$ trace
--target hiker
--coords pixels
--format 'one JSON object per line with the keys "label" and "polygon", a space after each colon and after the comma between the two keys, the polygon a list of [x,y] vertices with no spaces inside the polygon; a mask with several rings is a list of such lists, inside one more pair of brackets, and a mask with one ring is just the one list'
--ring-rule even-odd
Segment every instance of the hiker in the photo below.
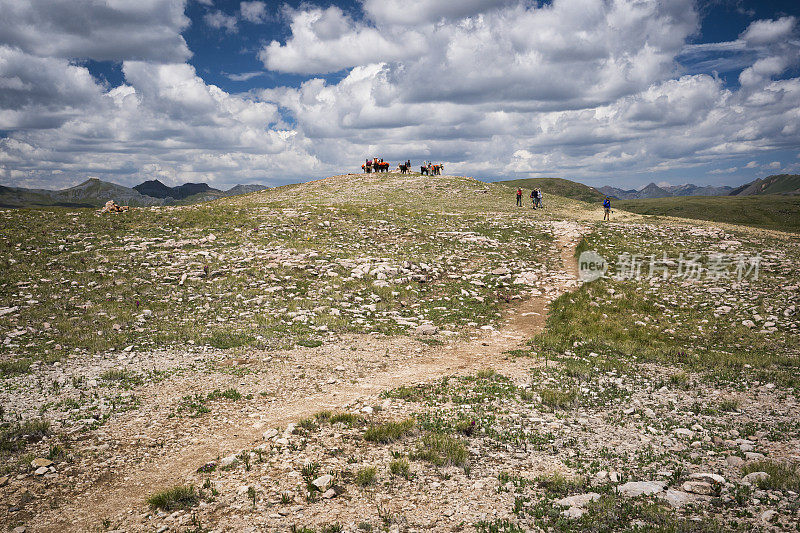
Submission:
{"label": "hiker", "polygon": [[516,195],[516,205],[520,207],[522,207],[522,192],[521,188],[518,188]]}
{"label": "hiker", "polygon": [[608,196],[604,199],[603,203],[604,213],[604,221],[607,220],[611,221],[610,220],[611,204],[611,200]]}
{"label": "hiker", "polygon": [[543,206],[542,200],[543,198],[543,194],[541,190],[537,188],[536,203],[537,208],[541,209]]}
{"label": "hiker", "polygon": [[537,190],[533,189],[530,195],[532,207],[534,209],[536,209],[536,191]]}

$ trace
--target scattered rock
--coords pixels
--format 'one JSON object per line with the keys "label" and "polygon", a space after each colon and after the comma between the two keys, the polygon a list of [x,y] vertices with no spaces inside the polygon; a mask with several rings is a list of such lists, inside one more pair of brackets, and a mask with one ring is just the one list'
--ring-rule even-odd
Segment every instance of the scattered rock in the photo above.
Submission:
{"label": "scattered rock", "polygon": [[32,468],[37,469],[41,467],[48,467],[53,465],[53,461],[45,458],[34,458],[30,464]]}
{"label": "scattered rock", "polygon": [[682,486],[683,490],[690,493],[704,495],[711,495],[714,491],[712,486],[710,483],[702,481],[687,481]]}
{"label": "scattered rock", "polygon": [[329,474],[325,474],[318,477],[311,482],[316,487],[321,491],[326,490],[333,481],[333,477]]}
{"label": "scattered rock", "polygon": [[694,473],[689,476],[689,480],[699,481],[703,481],[707,483],[714,484],[725,484],[725,480],[723,476],[711,473]]}
{"label": "scattered rock", "polygon": [[640,481],[638,482],[628,482],[618,487],[617,489],[620,495],[627,497],[634,497],[642,495],[652,495],[663,491],[666,486],[666,483],[661,481]]}
{"label": "scattered rock", "polygon": [[582,507],[592,501],[598,500],[601,496],[597,493],[591,492],[588,493],[570,496],[556,501],[555,503],[560,506],[569,507]]}
{"label": "scattered rock", "polygon": [[439,332],[439,328],[431,324],[423,324],[416,327],[415,332],[419,335],[434,335]]}
{"label": "scattered rock", "polygon": [[769,523],[773,521],[777,515],[777,511],[773,510],[768,510],[763,512],[761,516],[761,520],[765,523]]}
{"label": "scattered rock", "polygon": [[741,481],[744,483],[756,484],[759,482],[769,479],[770,475],[765,472],[760,471],[756,472],[752,472],[744,476]]}
{"label": "scattered rock", "polygon": [[726,462],[729,466],[734,467],[740,467],[744,465],[745,461],[740,457],[732,455],[730,455],[726,458]]}

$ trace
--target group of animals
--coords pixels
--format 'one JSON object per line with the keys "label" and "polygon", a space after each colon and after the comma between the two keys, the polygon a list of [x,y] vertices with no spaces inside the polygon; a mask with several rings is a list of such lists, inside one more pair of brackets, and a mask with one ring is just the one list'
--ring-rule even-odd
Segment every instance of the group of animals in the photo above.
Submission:
{"label": "group of animals", "polygon": [[[371,159],[366,159],[365,163],[360,166],[365,173],[378,172],[388,172],[390,164],[382,159],[376,158]],[[420,174],[429,175],[441,175],[444,168],[443,164],[434,164],[427,162],[420,166]],[[411,165],[410,159],[407,161],[399,164],[397,168],[402,174],[410,173]]]}

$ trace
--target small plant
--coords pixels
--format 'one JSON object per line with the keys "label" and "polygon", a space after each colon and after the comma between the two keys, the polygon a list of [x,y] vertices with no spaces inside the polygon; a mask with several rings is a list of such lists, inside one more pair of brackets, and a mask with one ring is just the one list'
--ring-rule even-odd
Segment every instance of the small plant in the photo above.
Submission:
{"label": "small plant", "polygon": [[298,422],[298,426],[308,432],[313,430],[318,427],[314,419],[312,418],[304,418]]}
{"label": "small plant", "polygon": [[375,442],[384,444],[396,441],[412,431],[415,425],[415,420],[408,418],[398,422],[388,422],[383,424],[370,426],[364,434],[364,439],[371,442]]}
{"label": "small plant", "polygon": [[303,526],[298,526],[294,523],[290,528],[290,533],[317,533],[314,529]]}
{"label": "small plant", "polygon": [[337,413],[330,416],[329,420],[331,424],[341,423],[349,427],[353,427],[362,424],[365,420],[359,415],[348,413]]}
{"label": "small plant", "polygon": [[739,407],[739,401],[735,398],[730,398],[724,400],[720,402],[719,406],[719,410],[725,412],[733,412],[738,411]]}
{"label": "small plant", "polygon": [[248,451],[242,451],[237,457],[241,463],[242,462],[245,466],[245,471],[250,471],[251,469],[251,461],[250,452]]}
{"label": "small plant", "polygon": [[343,531],[343,527],[341,524],[337,523],[333,523],[325,526],[322,528],[321,533],[340,533]]}
{"label": "small plant", "polygon": [[368,533],[372,531],[373,527],[370,523],[366,522],[360,522],[357,526],[359,530],[364,531]]}
{"label": "small plant", "polygon": [[123,381],[128,377],[128,373],[124,370],[120,369],[111,369],[100,375],[101,379],[108,381]]}
{"label": "small plant", "polygon": [[417,450],[410,457],[416,460],[425,460],[437,466],[464,466],[467,460],[468,454],[466,447],[459,440],[444,434],[435,433],[431,433],[424,436],[418,444]]}
{"label": "small plant", "polygon": [[796,492],[800,492],[800,468],[796,465],[767,460],[760,460],[747,464],[743,469],[743,475],[755,472],[765,472],[769,476],[757,482],[758,487],[765,490],[790,490]]}
{"label": "small plant", "polygon": [[293,498],[291,494],[286,492],[285,492],[283,493],[282,493],[280,498],[281,504],[286,505],[292,502]]}
{"label": "small plant", "polygon": [[147,499],[147,503],[154,509],[160,509],[166,511],[171,511],[179,509],[187,509],[197,504],[199,498],[194,486],[189,486],[178,486],[155,493]]}
{"label": "small plant", "polygon": [[390,463],[389,469],[392,476],[397,476],[402,477],[409,480],[411,476],[410,471],[410,466],[408,461],[404,459],[396,459]]}
{"label": "small plant", "polygon": [[377,477],[376,473],[376,469],[373,465],[372,467],[365,467],[358,470],[355,480],[356,484],[362,487],[366,487],[371,485],[375,483]]}
{"label": "small plant", "polygon": [[253,508],[257,507],[256,506],[257,493],[256,489],[252,486],[248,486],[247,493],[248,498],[252,501]]}
{"label": "small plant", "polygon": [[314,479],[319,471],[321,465],[317,462],[311,462],[304,465],[301,470],[301,474],[304,479],[310,481]]}
{"label": "small plant", "polygon": [[550,388],[543,388],[539,393],[543,404],[555,409],[556,408],[564,408],[571,407],[577,399],[578,394],[576,390],[572,389],[568,391],[564,391]]}
{"label": "small plant", "polygon": [[241,392],[240,394],[236,388],[230,388],[223,391],[216,389],[207,395],[207,400],[214,400],[222,398],[229,399],[235,401],[237,401],[242,398]]}

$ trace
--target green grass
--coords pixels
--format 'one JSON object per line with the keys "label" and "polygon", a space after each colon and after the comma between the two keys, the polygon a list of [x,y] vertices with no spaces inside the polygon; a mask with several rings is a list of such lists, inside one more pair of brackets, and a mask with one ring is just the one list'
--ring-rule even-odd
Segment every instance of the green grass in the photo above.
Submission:
{"label": "green grass", "polygon": [[173,511],[179,509],[187,509],[196,505],[199,501],[199,496],[195,490],[194,486],[176,486],[172,488],[160,491],[152,495],[147,499],[147,503],[154,509],[160,509],[164,511]]}
{"label": "green grass", "polygon": [[395,422],[388,422],[371,426],[364,432],[364,439],[367,441],[385,444],[397,441],[404,436],[412,432],[415,426],[414,419],[409,418],[404,420]]}
{"label": "green grass", "polygon": [[553,408],[561,409],[570,407],[574,405],[578,397],[578,393],[574,388],[566,391],[552,388],[542,388],[539,392],[543,404]]}
{"label": "green grass", "polygon": [[355,477],[355,482],[358,486],[365,487],[375,484],[377,479],[377,472],[376,467],[372,466],[370,467],[364,467],[358,470]]}
{"label": "green grass", "polygon": [[30,366],[33,362],[29,359],[16,359],[14,360],[8,360],[0,361],[0,377],[8,377],[16,375],[23,374],[30,372]]}
{"label": "green grass", "polygon": [[429,462],[437,466],[465,466],[468,458],[468,452],[462,441],[444,434],[436,433],[428,433],[422,437],[411,457],[413,460],[421,460]]}
{"label": "green grass", "polygon": [[682,197],[674,197],[634,200],[623,200],[615,202],[614,207],[641,214],[688,218],[744,225],[790,232],[800,232],[800,196],[789,196],[767,195],[763,196]]}
{"label": "green grass", "polygon": [[529,205],[530,201],[529,194],[532,189],[537,187],[541,189],[544,195],[544,202],[547,207],[548,195],[556,195],[577,200],[584,202],[595,203],[601,203],[605,197],[601,192],[592,187],[576,182],[559,178],[528,178],[524,179],[508,180],[496,182],[514,188],[520,187],[525,190],[524,198]]}
{"label": "green grass", "polygon": [[796,492],[800,492],[800,466],[793,464],[783,463],[767,460],[762,460],[749,463],[743,468],[743,475],[755,472],[765,472],[770,476],[763,480],[757,482],[758,487],[767,490],[790,490]]}
{"label": "green grass", "polygon": [[0,454],[12,453],[25,449],[29,443],[36,442],[50,434],[50,422],[42,419],[34,419],[19,423],[15,423],[4,425],[0,431]]}
{"label": "green grass", "polygon": [[406,479],[410,479],[411,475],[409,462],[405,459],[396,459],[391,462],[389,466],[389,470],[391,475],[405,478]]}

